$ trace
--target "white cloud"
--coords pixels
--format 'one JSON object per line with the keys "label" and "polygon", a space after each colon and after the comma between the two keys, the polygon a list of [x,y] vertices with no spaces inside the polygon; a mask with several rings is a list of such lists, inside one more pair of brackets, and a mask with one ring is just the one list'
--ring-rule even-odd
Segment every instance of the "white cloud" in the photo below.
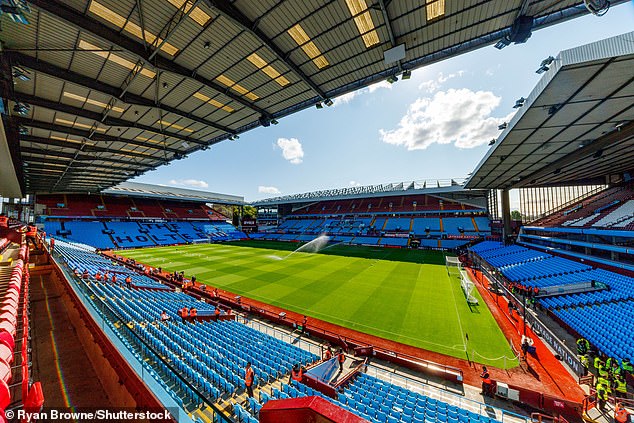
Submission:
{"label": "white cloud", "polygon": [[498,118],[491,116],[492,111],[499,105],[501,99],[489,91],[474,91],[464,88],[436,92],[433,98],[420,98],[410,105],[407,112],[400,121],[396,129],[388,130],[380,129],[381,140],[389,144],[403,146],[410,150],[416,150],[425,149],[434,143],[443,144],[453,143],[460,148],[472,148],[489,142],[492,138],[496,138],[499,133],[497,126],[505,121],[509,121],[514,112],[506,116]]}
{"label": "white cloud", "polygon": [[294,138],[286,139],[288,138],[279,138],[277,141],[277,145],[282,151],[283,158],[293,164],[299,164],[303,162],[304,153],[302,145],[298,139]]}
{"label": "white cloud", "polygon": [[173,179],[169,181],[169,184],[174,186],[185,186],[201,188],[206,188],[209,186],[207,182],[202,180],[190,179],[183,179],[175,180],[177,179]]}
{"label": "white cloud", "polygon": [[353,187],[358,187],[362,185],[360,182],[352,180],[352,181],[349,182],[349,185]]}
{"label": "white cloud", "polygon": [[445,83],[451,79],[458,77],[462,77],[466,71],[460,70],[456,72],[445,75],[440,71],[436,79],[433,79],[423,82],[418,86],[419,90],[423,90],[429,92],[427,93],[432,93],[440,89],[443,85]]}
{"label": "white cloud", "polygon": [[386,81],[380,81],[367,87],[351,92],[341,95],[335,98],[333,106],[337,107],[336,106],[350,103],[352,100],[361,95],[369,93],[371,94],[380,89],[392,89],[392,85]]}
{"label": "white cloud", "polygon": [[392,89],[392,84],[384,80],[383,80],[369,86],[364,90],[366,90],[370,93],[372,93],[379,89]]}
{"label": "white cloud", "polygon": [[271,186],[258,186],[258,191],[259,193],[274,194],[281,194],[281,192],[277,187]]}
{"label": "white cloud", "polygon": [[333,103],[333,106],[337,107],[336,106],[349,103],[350,102],[361,93],[362,90],[357,90],[359,91],[355,91],[344,94],[337,97],[336,98]]}

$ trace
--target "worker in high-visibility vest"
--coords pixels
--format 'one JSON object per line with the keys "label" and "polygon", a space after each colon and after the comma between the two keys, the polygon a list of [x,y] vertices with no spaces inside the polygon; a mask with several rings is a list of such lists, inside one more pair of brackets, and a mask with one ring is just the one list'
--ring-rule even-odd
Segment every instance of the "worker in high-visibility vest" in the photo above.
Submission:
{"label": "worker in high-visibility vest", "polygon": [[599,383],[597,386],[596,395],[599,408],[600,411],[604,411],[605,409],[606,402],[608,401],[608,397],[609,393],[608,394],[609,387],[602,383]]}
{"label": "worker in high-visibility vest", "polygon": [[617,402],[615,407],[614,418],[615,423],[627,423],[629,419],[630,414],[620,402]]}
{"label": "worker in high-visibility vest", "polygon": [[289,383],[292,381],[301,382],[303,377],[303,370],[298,363],[292,368],[291,373],[289,379]]}
{"label": "worker in high-visibility vest", "polygon": [[253,394],[254,372],[250,362],[248,362],[245,369],[245,378],[244,378],[247,395],[252,398],[254,396]]}
{"label": "worker in high-visibility vest", "polygon": [[584,338],[581,338],[576,341],[578,355],[584,355],[588,352],[590,348],[590,344],[588,340]]}
{"label": "worker in high-visibility vest", "polygon": [[325,361],[330,360],[333,356],[332,350],[330,346],[329,345],[323,355],[323,360]]}
{"label": "worker in high-visibility vest", "polygon": [[625,398],[627,397],[627,383],[625,379],[622,377],[619,376],[615,377],[613,381],[613,385],[616,397]]}
{"label": "worker in high-visibility vest", "polygon": [[343,372],[343,368],[345,361],[345,356],[342,348],[340,348],[337,357],[339,365],[339,371],[340,373]]}
{"label": "worker in high-visibility vest", "polygon": [[600,356],[596,355],[593,361],[593,365],[594,367],[598,372],[599,367],[603,365],[603,361],[602,361]]}
{"label": "worker in high-visibility vest", "polygon": [[621,365],[624,375],[625,376],[628,374],[633,374],[634,372],[634,367],[628,358],[623,358]]}

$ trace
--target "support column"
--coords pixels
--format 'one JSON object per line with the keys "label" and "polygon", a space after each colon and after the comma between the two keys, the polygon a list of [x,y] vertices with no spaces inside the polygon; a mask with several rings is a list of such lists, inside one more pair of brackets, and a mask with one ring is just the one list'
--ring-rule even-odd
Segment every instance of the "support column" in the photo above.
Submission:
{"label": "support column", "polygon": [[243,205],[240,205],[239,209],[238,224],[238,228],[241,232],[242,230],[242,222],[244,213],[244,209]]}
{"label": "support column", "polygon": [[503,238],[505,243],[509,239],[512,234],[511,220],[510,205],[510,198],[509,191],[510,190],[506,189],[501,191],[501,207],[503,226]]}

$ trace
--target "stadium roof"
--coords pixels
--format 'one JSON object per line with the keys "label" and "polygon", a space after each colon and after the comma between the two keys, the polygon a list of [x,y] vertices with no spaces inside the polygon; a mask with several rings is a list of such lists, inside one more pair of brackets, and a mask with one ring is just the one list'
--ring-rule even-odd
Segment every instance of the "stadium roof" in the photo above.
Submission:
{"label": "stadium roof", "polygon": [[[580,0],[516,0],[498,1],[312,0],[31,0],[32,11],[24,14],[30,25],[3,20],[3,51],[0,71],[4,74],[3,97],[9,99],[8,110],[14,111],[7,133],[13,134],[10,141],[20,146],[22,163],[27,167],[25,188],[27,192],[98,191],[255,127],[275,123],[275,119],[317,104],[330,104],[329,99],[417,67],[496,42],[523,41],[533,30],[589,12]],[[400,46],[405,46],[403,59],[386,63],[383,54],[389,50],[398,59]]]}
{"label": "stadium roof", "polygon": [[449,180],[436,180],[414,181],[383,184],[368,186],[350,187],[338,189],[323,190],[305,193],[269,198],[253,202],[249,205],[262,207],[285,204],[294,204],[323,201],[346,200],[361,198],[366,198],[423,194],[438,195],[443,194],[462,201],[466,201],[483,196],[483,191],[473,190],[468,192],[464,188],[464,179],[453,179]]}
{"label": "stadium roof", "polygon": [[466,183],[466,188],[497,189],[519,187],[605,183],[608,177],[634,170],[634,55],[634,31],[625,34],[561,52],[550,64],[545,65],[548,69],[496,142],[490,149]]}
{"label": "stadium roof", "polygon": [[125,182],[101,192],[104,194],[115,195],[121,195],[137,197],[159,198],[167,200],[175,200],[201,202],[207,203],[240,205],[244,204],[244,198],[240,196],[229,195],[197,190],[179,188],[141,183]]}

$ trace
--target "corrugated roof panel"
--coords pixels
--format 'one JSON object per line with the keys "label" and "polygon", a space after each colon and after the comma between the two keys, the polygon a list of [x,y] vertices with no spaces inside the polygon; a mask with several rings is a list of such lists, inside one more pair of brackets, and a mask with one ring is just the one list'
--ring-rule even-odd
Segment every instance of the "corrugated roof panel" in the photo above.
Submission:
{"label": "corrugated roof panel", "polygon": [[252,21],[255,21],[258,17],[267,12],[276,5],[277,2],[273,0],[260,0],[256,2],[249,0],[238,0],[233,3],[233,5]]}

